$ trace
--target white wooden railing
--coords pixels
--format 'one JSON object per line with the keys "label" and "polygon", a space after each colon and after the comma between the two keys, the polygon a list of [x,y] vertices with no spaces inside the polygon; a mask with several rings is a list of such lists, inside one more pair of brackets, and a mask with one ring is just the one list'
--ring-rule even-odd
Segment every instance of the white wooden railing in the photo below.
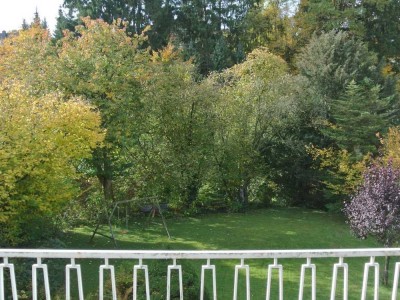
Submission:
{"label": "white wooden railing", "polygon": [[[65,287],[67,300],[71,299],[71,282],[70,278],[71,270],[76,269],[79,299],[84,300],[83,285],[80,265],[76,263],[75,259],[101,259],[105,261],[99,268],[99,300],[104,298],[104,271],[109,269],[111,278],[111,290],[113,300],[117,300],[116,280],[114,266],[108,263],[110,259],[136,259],[139,263],[133,266],[133,299],[136,299],[138,283],[138,270],[144,271],[145,279],[146,300],[150,300],[150,283],[148,267],[143,264],[143,260],[171,259],[172,263],[167,270],[167,300],[170,300],[171,288],[171,274],[173,270],[177,270],[179,277],[179,283],[180,299],[183,300],[182,269],[181,265],[177,264],[177,260],[205,260],[206,264],[201,266],[200,300],[204,298],[204,278],[206,270],[211,270],[212,276],[212,298],[217,300],[216,277],[216,266],[211,264],[211,260],[236,259],[241,262],[235,268],[233,288],[233,299],[236,300],[238,296],[238,279],[240,270],[244,270],[246,278],[246,299],[250,300],[250,266],[244,262],[250,259],[273,259],[273,264],[267,265],[267,278],[265,296],[267,300],[271,298],[271,284],[272,272],[275,268],[278,272],[279,300],[284,300],[283,289],[283,265],[277,262],[281,259],[290,258],[305,259],[305,263],[301,264],[298,300],[302,300],[305,284],[305,273],[307,269],[311,270],[311,300],[316,300],[316,265],[311,261],[315,258],[337,258],[338,262],[333,265],[333,270],[330,300],[334,300],[336,296],[336,288],[339,268],[343,270],[343,299],[348,300],[348,284],[349,278],[348,265],[345,258],[365,257],[370,261],[364,264],[364,271],[361,295],[361,300],[365,300],[367,295],[369,271],[374,270],[374,300],[378,300],[379,294],[379,265],[374,258],[387,256],[400,257],[400,248],[379,248],[377,249],[343,249],[321,250],[283,250],[205,251],[154,251],[100,250],[62,250],[40,249],[0,249],[0,257],[3,261],[0,265],[0,300],[5,300],[5,272],[9,271],[10,283],[10,288],[13,300],[18,299],[14,264],[9,262],[14,258],[36,258],[36,263],[32,265],[32,299],[37,300],[38,296],[37,270],[42,268],[44,280],[45,299],[50,300],[50,290],[49,277],[47,265],[43,263],[41,259],[70,259],[70,264],[65,265],[66,279]],[[393,285],[391,300],[396,300],[398,291],[400,268],[400,262],[396,262],[394,270]]]}

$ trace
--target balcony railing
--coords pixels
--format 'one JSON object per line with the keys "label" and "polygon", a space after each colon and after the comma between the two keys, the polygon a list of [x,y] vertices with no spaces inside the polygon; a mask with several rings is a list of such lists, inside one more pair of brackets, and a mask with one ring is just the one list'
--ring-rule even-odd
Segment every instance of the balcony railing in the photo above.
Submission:
{"label": "balcony railing", "polygon": [[[16,258],[31,258],[36,259],[36,263],[32,264],[32,296],[34,300],[38,299],[38,270],[42,270],[45,294],[45,300],[50,300],[50,290],[48,266],[42,260],[47,259],[69,259],[70,263],[65,265],[65,298],[69,300],[71,296],[71,270],[76,270],[77,293],[80,300],[84,299],[81,265],[76,263],[76,259],[101,259],[104,263],[99,266],[99,299],[104,299],[104,281],[105,271],[108,271],[111,279],[111,294],[113,300],[117,299],[116,277],[114,265],[110,264],[110,260],[136,260],[137,262],[132,269],[132,275],[133,299],[137,299],[138,277],[139,270],[144,273],[145,299],[150,300],[150,276],[148,266],[143,264],[144,260],[153,260],[168,259],[171,263],[167,269],[167,300],[171,299],[171,275],[173,271],[178,273],[180,300],[184,299],[182,279],[182,266],[178,264],[176,260],[199,260],[205,263],[201,266],[200,287],[200,299],[203,300],[205,287],[205,270],[211,270],[212,299],[217,299],[216,276],[216,265],[211,263],[218,260],[237,260],[238,264],[234,268],[233,295],[234,300],[238,299],[238,286],[239,272],[245,272],[245,294],[247,300],[251,299],[250,286],[250,265],[245,262],[249,260],[269,259],[272,263],[266,265],[266,275],[265,296],[266,300],[271,299],[271,290],[272,280],[277,280],[279,300],[284,300],[283,278],[284,264],[279,263],[283,259],[298,259],[302,261],[298,286],[298,299],[302,300],[304,296],[306,273],[311,273],[311,299],[316,300],[317,275],[316,264],[312,261],[317,258],[336,258],[337,262],[332,265],[332,278],[330,294],[330,299],[334,300],[336,297],[339,269],[341,276],[340,282],[343,286],[342,299],[348,299],[349,289],[349,267],[346,261],[350,258],[364,257],[367,261],[364,265],[363,281],[361,288],[361,299],[366,300],[368,288],[373,290],[373,299],[378,300],[379,296],[379,264],[375,259],[381,257],[389,256],[393,257],[400,256],[400,248],[380,248],[374,249],[300,250],[273,250],[269,251],[259,250],[233,251],[147,251],[103,250],[61,250],[39,249],[0,249],[0,256],[3,261],[0,265],[0,300],[5,300],[5,292],[6,288],[10,290],[12,299],[17,300],[17,283],[14,264],[10,262]],[[396,300],[399,282],[400,262],[396,262],[394,269],[391,300]],[[373,271],[374,280],[370,288],[368,278]],[[272,275],[273,269],[277,275],[274,279]],[[5,282],[6,273],[10,280]]]}

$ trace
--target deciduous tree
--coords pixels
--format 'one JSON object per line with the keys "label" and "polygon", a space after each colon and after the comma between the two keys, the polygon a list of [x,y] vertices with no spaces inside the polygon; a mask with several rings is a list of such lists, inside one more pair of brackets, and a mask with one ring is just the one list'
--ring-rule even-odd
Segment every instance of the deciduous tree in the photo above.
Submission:
{"label": "deciduous tree", "polygon": [[113,189],[113,180],[124,170],[126,163],[120,160],[124,149],[135,143],[139,129],[145,117],[142,113],[143,100],[141,96],[143,92],[141,84],[149,75],[147,67],[151,57],[147,49],[139,49],[143,40],[142,36],[128,37],[124,28],[120,28],[118,24],[109,24],[101,20],[92,20],[86,18],[83,25],[77,27],[78,36],[70,31],[61,41],[54,78],[58,85],[58,89],[62,91],[66,96],[77,96],[85,98],[88,102],[98,108],[102,119],[102,127],[107,130],[105,141],[105,147],[96,149],[91,165],[103,188],[105,198],[110,202],[114,198]]}

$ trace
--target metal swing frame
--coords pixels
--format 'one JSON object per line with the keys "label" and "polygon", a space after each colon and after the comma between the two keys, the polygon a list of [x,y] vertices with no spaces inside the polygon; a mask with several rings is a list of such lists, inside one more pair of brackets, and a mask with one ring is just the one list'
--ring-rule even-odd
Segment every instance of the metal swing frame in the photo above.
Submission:
{"label": "metal swing frame", "polygon": [[117,244],[114,232],[112,228],[112,219],[114,215],[115,211],[121,204],[125,204],[135,202],[141,202],[145,201],[150,202],[152,207],[149,214],[149,218],[154,217],[156,212],[155,208],[157,209],[162,219],[163,226],[170,240],[171,238],[166,222],[164,215],[163,215],[161,207],[157,197],[148,197],[144,198],[124,200],[114,202],[114,204],[110,214],[109,215],[106,207],[105,210],[107,215],[107,219],[110,232],[110,235],[102,234],[104,233],[99,232],[100,220],[98,220],[97,224],[89,241],[92,242],[96,234],[103,236],[112,240],[116,249]]}

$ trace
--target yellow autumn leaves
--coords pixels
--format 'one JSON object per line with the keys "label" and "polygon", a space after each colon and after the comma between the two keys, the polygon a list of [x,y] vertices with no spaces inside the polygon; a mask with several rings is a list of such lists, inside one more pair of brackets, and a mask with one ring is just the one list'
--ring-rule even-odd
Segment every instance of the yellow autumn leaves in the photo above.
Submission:
{"label": "yellow autumn leaves", "polygon": [[78,98],[65,101],[57,94],[50,94],[40,97],[30,96],[21,84],[3,85],[0,90],[0,148],[0,222],[4,221],[18,211],[28,202],[34,203],[34,207],[42,211],[50,211],[73,196],[74,188],[73,180],[77,178],[77,174],[75,166],[81,159],[90,157],[92,149],[101,143],[104,135],[100,128],[100,118],[98,113],[90,106]]}
{"label": "yellow autumn leaves", "polygon": [[[42,28],[33,28],[27,31],[21,31],[18,35],[6,40],[0,47],[0,214],[0,225],[3,231],[13,230],[19,226],[15,223],[27,214],[50,214],[58,212],[66,202],[76,196],[78,172],[76,167],[82,159],[90,157],[93,149],[102,143],[105,133],[100,127],[101,121],[100,116],[96,109],[81,99],[73,98],[67,98],[59,92],[48,92],[44,87],[44,78],[40,77],[45,72],[46,65],[38,62],[45,57],[49,39]],[[40,43],[45,38],[45,43]]]}

